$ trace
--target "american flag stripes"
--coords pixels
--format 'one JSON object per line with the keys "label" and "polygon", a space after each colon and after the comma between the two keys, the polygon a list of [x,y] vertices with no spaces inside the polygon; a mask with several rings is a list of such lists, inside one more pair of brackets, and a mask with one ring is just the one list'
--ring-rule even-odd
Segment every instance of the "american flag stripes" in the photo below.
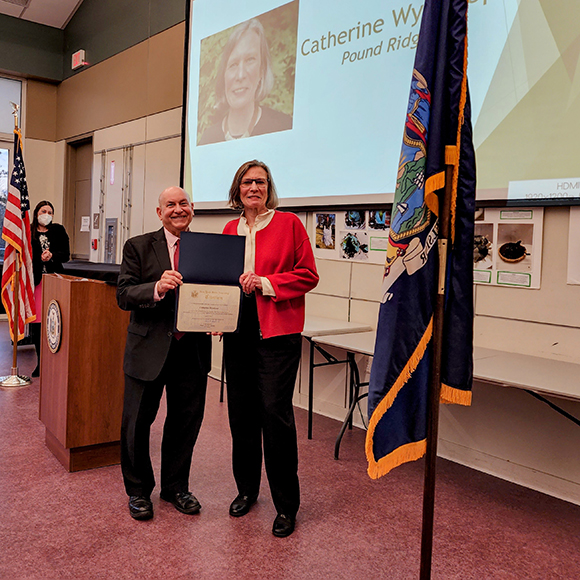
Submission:
{"label": "american flag stripes", "polygon": [[[22,152],[22,137],[19,129],[14,129],[14,165],[10,181],[3,227],[2,232],[2,237],[6,242],[1,287],[1,298],[8,317],[12,340],[19,340],[23,338],[26,324],[35,321],[36,317],[34,295],[34,285],[31,244],[31,233],[29,217],[30,205]],[[18,315],[18,337],[14,338],[14,289],[17,263],[20,268],[19,278]]]}

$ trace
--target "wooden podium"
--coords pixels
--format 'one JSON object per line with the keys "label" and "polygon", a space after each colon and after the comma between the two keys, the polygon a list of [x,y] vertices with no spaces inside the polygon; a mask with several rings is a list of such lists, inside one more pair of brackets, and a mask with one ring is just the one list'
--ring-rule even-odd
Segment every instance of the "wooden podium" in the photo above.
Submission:
{"label": "wooden podium", "polygon": [[[43,292],[40,388],[40,418],[46,428],[46,445],[69,472],[120,463],[120,434],[124,386],[123,359],[129,313],[118,309],[115,297],[116,287],[104,282],[71,276],[50,274],[43,276]],[[50,305],[51,314],[51,342],[54,350],[55,337],[60,337],[60,347],[53,353],[48,343],[46,315]]]}

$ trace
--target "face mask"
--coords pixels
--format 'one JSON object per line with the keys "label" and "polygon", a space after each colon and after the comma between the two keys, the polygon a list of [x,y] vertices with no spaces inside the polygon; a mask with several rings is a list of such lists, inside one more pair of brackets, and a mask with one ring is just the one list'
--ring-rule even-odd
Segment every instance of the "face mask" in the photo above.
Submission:
{"label": "face mask", "polygon": [[52,221],[52,216],[49,214],[42,214],[38,216],[38,223],[44,227],[48,226]]}

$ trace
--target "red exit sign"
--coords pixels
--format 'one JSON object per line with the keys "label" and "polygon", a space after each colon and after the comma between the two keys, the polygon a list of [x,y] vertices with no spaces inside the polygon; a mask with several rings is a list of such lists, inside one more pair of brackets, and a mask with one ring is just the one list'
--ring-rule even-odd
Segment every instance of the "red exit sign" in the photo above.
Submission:
{"label": "red exit sign", "polygon": [[79,68],[88,64],[85,60],[85,51],[83,50],[78,50],[77,52],[73,53],[72,58],[72,68],[73,70]]}

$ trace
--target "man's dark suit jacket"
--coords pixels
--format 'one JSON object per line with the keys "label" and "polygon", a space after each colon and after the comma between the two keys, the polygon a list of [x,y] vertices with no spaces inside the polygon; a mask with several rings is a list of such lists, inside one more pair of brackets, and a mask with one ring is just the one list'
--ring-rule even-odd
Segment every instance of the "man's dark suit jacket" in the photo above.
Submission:
{"label": "man's dark suit jacket", "polygon": [[[121,309],[131,311],[124,360],[124,373],[132,377],[146,381],[152,381],[159,375],[167,358],[174,330],[175,318],[175,292],[170,290],[161,301],[154,302],[154,287],[164,271],[172,269],[164,229],[160,230],[131,238],[125,243],[117,290],[117,301]],[[191,358],[182,362],[189,366],[197,362],[204,375],[209,372],[211,364],[211,337],[200,333],[186,333],[180,340],[191,344]]]}

